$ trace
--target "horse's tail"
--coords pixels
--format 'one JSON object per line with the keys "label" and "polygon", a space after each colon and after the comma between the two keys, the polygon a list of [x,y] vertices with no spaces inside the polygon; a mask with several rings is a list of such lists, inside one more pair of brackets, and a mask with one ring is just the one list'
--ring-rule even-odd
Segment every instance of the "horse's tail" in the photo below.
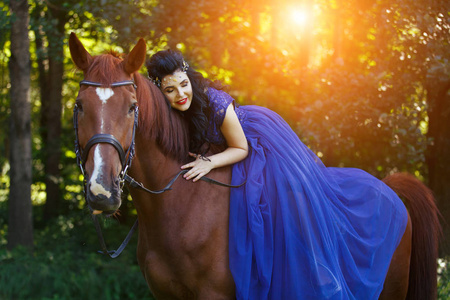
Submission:
{"label": "horse's tail", "polygon": [[413,176],[405,173],[396,173],[383,179],[383,181],[399,195],[405,203],[410,215],[412,223],[412,248],[407,299],[436,299],[437,295],[437,269],[438,247],[438,241],[442,231],[438,218],[439,214],[432,191],[421,182]]}

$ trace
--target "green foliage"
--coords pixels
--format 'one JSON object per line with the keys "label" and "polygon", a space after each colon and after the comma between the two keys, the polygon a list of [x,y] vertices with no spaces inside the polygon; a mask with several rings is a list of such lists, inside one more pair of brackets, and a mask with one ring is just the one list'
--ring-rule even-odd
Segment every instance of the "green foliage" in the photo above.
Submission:
{"label": "green foliage", "polygon": [[0,4],[0,49],[3,49],[5,44],[9,39],[10,35],[10,30],[11,26],[10,21],[10,16],[8,7],[8,3],[5,3],[5,1],[1,1]]}
{"label": "green foliage", "polygon": [[439,261],[438,270],[439,273],[438,278],[438,299],[445,300],[450,299],[450,258],[445,258],[447,259],[442,259]]}
{"label": "green foliage", "polygon": [[[18,247],[12,251],[0,250],[0,299],[37,299],[118,299],[152,299],[150,292],[136,262],[136,253],[137,234],[132,240],[123,253],[114,260],[96,253],[99,247],[94,228],[89,216],[80,212],[70,216],[60,217],[43,229],[35,232],[35,248],[33,252]],[[121,226],[114,220],[104,220],[106,242],[113,248],[118,246],[129,230],[129,226]]]}

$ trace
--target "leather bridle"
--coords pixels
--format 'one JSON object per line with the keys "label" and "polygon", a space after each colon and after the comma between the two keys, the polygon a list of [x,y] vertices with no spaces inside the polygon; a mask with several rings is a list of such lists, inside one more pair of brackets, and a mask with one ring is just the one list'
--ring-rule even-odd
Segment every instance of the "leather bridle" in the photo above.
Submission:
{"label": "leather bridle", "polygon": [[[135,134],[138,122],[138,115],[139,113],[138,106],[135,106],[134,120],[131,143],[126,154],[120,142],[112,134],[96,134],[90,138],[83,150],[80,146],[78,136],[78,112],[79,108],[77,104],[75,104],[73,115],[73,122],[75,133],[75,151],[77,162],[83,176],[83,186],[85,197],[87,196],[86,189],[85,165],[90,149],[95,145],[101,143],[106,143],[112,145],[116,150],[118,152],[122,167],[122,169],[119,175],[119,185],[121,192],[130,166],[135,153]],[[125,239],[117,250],[108,251],[106,246],[100,225],[95,214],[91,214],[96,230],[102,250],[97,252],[107,255],[112,258],[115,258],[120,255],[130,240],[138,225],[137,219],[127,235]],[[131,85],[137,90],[137,85],[131,80],[112,83],[110,86],[111,88]],[[82,80],[79,86],[83,85],[97,87],[105,86],[103,84],[86,80]],[[88,201],[86,203],[92,212],[92,210],[89,206]]]}
{"label": "leather bridle", "polygon": [[[95,145],[101,143],[106,143],[112,145],[117,150],[122,165],[122,169],[119,175],[120,183],[120,188],[122,189],[128,169],[131,165],[132,160],[135,154],[135,134],[138,122],[138,115],[139,113],[138,106],[135,106],[134,119],[131,144],[126,154],[120,142],[111,134],[96,134],[89,139],[82,151],[80,146],[78,136],[78,112],[79,108],[77,104],[75,104],[73,115],[73,121],[75,133],[75,152],[77,160],[77,163],[84,177],[85,174],[85,165],[90,149]],[[113,83],[109,87],[119,87],[128,85],[132,85],[136,89],[137,87],[132,79]],[[99,87],[104,86],[100,83],[94,82],[91,81],[81,80],[80,85]]]}

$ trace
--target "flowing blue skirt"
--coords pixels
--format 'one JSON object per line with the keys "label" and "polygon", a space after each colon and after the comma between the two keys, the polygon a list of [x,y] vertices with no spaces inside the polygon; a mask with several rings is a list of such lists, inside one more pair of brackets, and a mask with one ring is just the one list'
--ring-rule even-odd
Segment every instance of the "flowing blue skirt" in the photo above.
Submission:
{"label": "flowing blue skirt", "polygon": [[236,286],[236,299],[379,299],[392,256],[402,237],[407,223],[407,212],[405,206],[395,193],[381,181],[359,169],[341,168],[326,168],[317,156],[305,146],[282,118],[271,110],[257,106],[243,106],[238,108],[244,116],[241,123],[249,143],[249,156],[233,166],[232,184],[246,183],[243,187],[231,190],[229,237],[230,266]]}

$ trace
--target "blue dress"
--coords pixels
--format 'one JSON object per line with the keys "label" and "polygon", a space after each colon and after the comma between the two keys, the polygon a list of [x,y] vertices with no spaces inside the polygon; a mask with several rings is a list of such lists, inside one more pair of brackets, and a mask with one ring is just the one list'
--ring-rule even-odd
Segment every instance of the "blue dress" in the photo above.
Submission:
{"label": "blue dress", "polygon": [[[232,167],[232,184],[239,184],[246,181],[244,186],[230,191],[229,248],[230,267],[236,286],[236,299],[379,299],[392,256],[401,239],[406,227],[407,213],[405,206],[395,193],[381,181],[361,170],[349,168],[326,168],[314,153],[306,147],[283,119],[271,110],[257,106],[234,106],[247,139],[249,147],[248,157]],[[235,101],[226,93],[209,87],[208,92],[212,114],[208,136],[212,143],[225,143],[224,138],[220,131],[227,107]]]}

